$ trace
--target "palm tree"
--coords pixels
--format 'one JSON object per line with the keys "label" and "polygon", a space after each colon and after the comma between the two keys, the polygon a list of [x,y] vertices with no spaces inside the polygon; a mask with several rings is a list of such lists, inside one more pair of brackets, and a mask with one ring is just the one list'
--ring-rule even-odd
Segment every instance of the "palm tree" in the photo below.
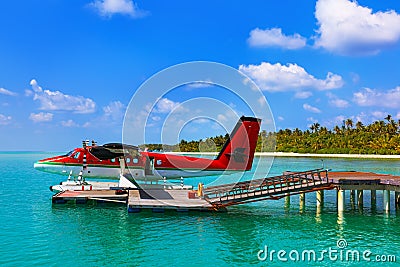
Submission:
{"label": "palm tree", "polygon": [[400,118],[397,123],[398,129],[399,131],[400,129]]}
{"label": "palm tree", "polygon": [[336,125],[333,130],[334,130],[337,135],[341,133],[341,131],[340,127]]}
{"label": "palm tree", "polygon": [[313,123],[310,127],[310,129],[314,132],[318,132],[320,125],[318,122]]}
{"label": "palm tree", "polygon": [[349,129],[353,127],[353,120],[349,118],[345,121],[345,124],[348,130]]}
{"label": "palm tree", "polygon": [[361,121],[357,121],[356,125],[356,129],[359,131],[361,131],[362,130],[364,126],[362,122]]}
{"label": "palm tree", "polygon": [[389,113],[387,116],[388,117],[383,118],[386,120],[390,123],[391,119],[392,121],[392,117]]}
{"label": "palm tree", "polygon": [[297,137],[298,136],[302,135],[302,131],[298,128],[294,128],[296,129],[293,131],[293,135],[294,133]]}

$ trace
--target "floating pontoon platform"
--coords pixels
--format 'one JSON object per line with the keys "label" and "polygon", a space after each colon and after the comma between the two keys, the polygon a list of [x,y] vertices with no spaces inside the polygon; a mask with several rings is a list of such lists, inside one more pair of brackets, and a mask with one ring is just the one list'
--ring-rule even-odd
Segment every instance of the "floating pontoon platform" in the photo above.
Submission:
{"label": "floating pontoon platform", "polygon": [[66,191],[60,192],[56,194],[52,197],[52,204],[62,204],[69,203],[84,204],[90,201],[100,203],[108,202],[126,204],[128,197],[128,191],[122,190],[112,190],[109,189],[105,190],[88,190],[70,191]]}
{"label": "floating pontoon platform", "polygon": [[191,190],[181,190],[177,189],[167,190],[154,189],[152,190],[129,190],[128,207],[128,212],[138,212],[142,209],[151,209],[155,212],[162,212],[166,210],[187,211],[206,211],[215,210],[212,204],[201,197],[197,196],[197,191]]}

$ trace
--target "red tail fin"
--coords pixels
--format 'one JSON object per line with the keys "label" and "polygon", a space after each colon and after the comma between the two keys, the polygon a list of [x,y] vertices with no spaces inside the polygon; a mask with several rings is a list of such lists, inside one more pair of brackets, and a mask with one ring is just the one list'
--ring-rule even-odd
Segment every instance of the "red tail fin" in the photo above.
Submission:
{"label": "red tail fin", "polygon": [[215,160],[219,163],[225,167],[222,168],[229,170],[249,170],[251,169],[255,151],[257,143],[258,135],[260,129],[261,119],[256,118],[252,117],[246,117],[242,116],[231,133],[229,138],[224,145],[221,151]]}

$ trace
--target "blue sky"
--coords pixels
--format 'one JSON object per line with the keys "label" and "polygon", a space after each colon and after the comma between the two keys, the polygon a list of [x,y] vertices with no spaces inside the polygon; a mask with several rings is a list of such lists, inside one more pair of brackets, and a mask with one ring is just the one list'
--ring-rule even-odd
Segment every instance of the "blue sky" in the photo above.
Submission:
{"label": "blue sky", "polygon": [[[396,1],[361,1],[333,0],[303,1],[201,1],[55,0],[29,1],[2,1],[0,13],[0,150],[65,150],[80,145],[82,139],[96,139],[99,143],[121,141],[123,116],[132,96],[140,85],[157,72],[179,63],[201,60],[223,63],[248,75],[259,87],[269,103],[277,128],[308,128],[314,121],[330,128],[347,117],[367,123],[390,115],[400,120],[400,3]],[[194,127],[189,131],[182,131],[180,138],[192,139],[225,133],[222,127]],[[179,92],[162,97],[157,110],[166,113],[183,101]],[[185,100],[191,93],[195,98],[199,93],[195,90],[186,90]]]}

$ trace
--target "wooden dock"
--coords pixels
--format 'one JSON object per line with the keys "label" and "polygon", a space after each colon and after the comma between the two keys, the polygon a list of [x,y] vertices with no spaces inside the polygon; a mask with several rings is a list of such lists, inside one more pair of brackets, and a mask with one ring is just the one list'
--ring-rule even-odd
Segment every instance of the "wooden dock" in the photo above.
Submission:
{"label": "wooden dock", "polygon": [[214,210],[214,206],[203,198],[197,196],[197,192],[192,190],[178,189],[170,190],[155,189],[151,190],[129,190],[128,207],[128,212],[138,212],[144,209],[151,209],[155,212],[162,212],[166,210],[187,211],[207,211]]}
{"label": "wooden dock", "polygon": [[[393,188],[390,190],[400,192],[400,176],[395,176],[387,174],[380,174],[369,172],[357,172],[329,172],[329,179],[331,183],[336,185],[341,188],[346,190],[355,189],[363,189],[362,186],[366,186],[365,190],[371,189],[371,186],[375,186],[375,190],[384,190],[388,188]],[[359,186],[358,188],[354,188],[350,186]]]}
{"label": "wooden dock", "polygon": [[285,198],[285,203],[290,202],[290,197],[294,195],[300,195],[300,205],[304,207],[306,193],[317,192],[317,206],[321,207],[324,202],[324,190],[336,190],[338,212],[343,212],[346,199],[345,191],[350,191],[350,199],[357,202],[359,206],[363,206],[363,190],[371,190],[371,205],[376,204],[376,190],[383,190],[383,203],[385,211],[390,211],[391,192],[394,192],[394,198],[396,209],[400,204],[400,176],[362,172],[330,172],[326,170],[317,169],[303,172],[286,172],[282,175],[223,185],[206,187],[199,193],[186,187],[174,188],[165,187],[141,189],[126,189],[111,188],[107,190],[64,191],[53,196],[52,200],[53,204],[68,203],[72,202],[82,204],[92,201],[118,203],[127,205],[128,212],[138,212],[144,209],[149,209],[155,212],[162,212],[166,210],[187,211],[225,211],[227,207],[252,202]]}
{"label": "wooden dock", "polygon": [[110,190],[80,190],[78,191],[65,191],[55,194],[52,198],[52,203],[57,204],[73,203],[80,204],[84,204],[90,201],[100,203],[109,202],[116,203],[120,203],[126,205],[128,197],[128,191]]}

